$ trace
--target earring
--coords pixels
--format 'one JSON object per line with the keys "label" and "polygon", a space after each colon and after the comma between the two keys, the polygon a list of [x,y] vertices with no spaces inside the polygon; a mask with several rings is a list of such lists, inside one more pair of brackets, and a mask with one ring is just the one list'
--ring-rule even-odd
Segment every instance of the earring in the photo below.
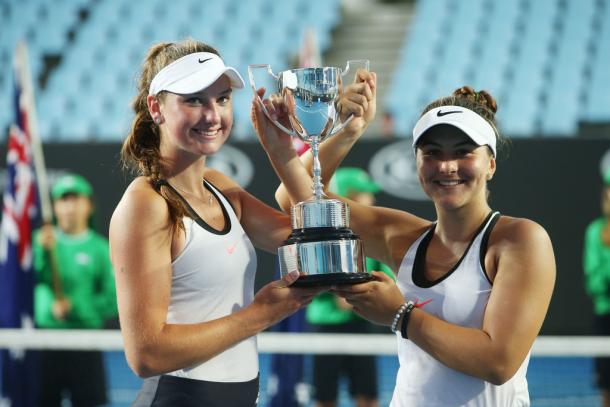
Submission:
{"label": "earring", "polygon": [[160,116],[158,116],[154,118],[154,120],[155,124],[160,125],[163,121],[162,117]]}

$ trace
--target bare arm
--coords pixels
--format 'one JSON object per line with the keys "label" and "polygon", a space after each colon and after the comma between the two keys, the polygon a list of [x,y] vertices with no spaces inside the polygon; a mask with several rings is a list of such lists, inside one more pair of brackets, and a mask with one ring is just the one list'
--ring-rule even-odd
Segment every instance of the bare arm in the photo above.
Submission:
{"label": "bare arm", "polygon": [[407,249],[426,228],[430,226],[430,222],[405,211],[378,206],[369,206],[329,193],[329,197],[346,202],[349,206],[350,218],[350,228],[362,239],[366,255],[387,264],[396,274]]}
{"label": "bare arm", "polygon": [[[513,376],[527,355],[543,323],[549,304],[555,280],[555,262],[551,242],[543,228],[533,222],[521,219],[507,221],[492,239],[486,260],[486,269],[497,271],[492,291],[485,313],[482,328],[467,328],[446,322],[420,309],[413,309],[408,326],[408,337],[421,348],[448,367],[498,385],[504,383]],[[395,312],[403,301],[397,287],[392,285],[391,280],[376,273],[379,281],[349,288],[341,288],[339,294],[345,297],[364,317],[381,324],[389,325]],[[497,255],[490,254],[492,249]]]}
{"label": "bare arm", "polygon": [[218,171],[208,169],[206,172],[206,179],[210,180],[214,185],[220,188],[230,201],[239,219],[241,224],[255,247],[275,254],[278,248],[291,232],[291,227],[289,215],[269,206],[246,191],[228,177]]}
{"label": "bare arm", "polygon": [[113,214],[110,226],[111,255],[115,270],[119,312],[127,359],[131,367],[139,376],[146,377],[172,371],[206,361],[242,340],[255,334],[285,317],[310,301],[315,292],[285,287],[295,276],[268,284],[256,296],[252,304],[228,316],[214,320],[193,324],[170,324],[166,321],[171,292],[171,247],[174,235],[169,223],[166,202],[148,186],[144,179],[138,179],[129,188]]}

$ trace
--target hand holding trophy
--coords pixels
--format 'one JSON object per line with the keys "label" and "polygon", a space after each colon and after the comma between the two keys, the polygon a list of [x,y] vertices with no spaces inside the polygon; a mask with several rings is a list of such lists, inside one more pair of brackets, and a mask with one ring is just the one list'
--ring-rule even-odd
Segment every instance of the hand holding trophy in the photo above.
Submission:
{"label": "hand holding trophy", "polygon": [[[282,71],[277,75],[273,73],[269,64],[248,66],[250,83],[265,115],[276,126],[284,132],[309,144],[313,155],[313,196],[306,201],[297,203],[291,209],[292,233],[278,250],[281,274],[283,276],[295,270],[302,275],[293,285],[304,286],[350,284],[371,280],[371,275],[366,272],[362,242],[349,228],[349,207],[340,200],[329,199],[324,195],[318,151],[320,142],[343,129],[352,118],[351,114],[343,122],[336,106],[342,91],[343,78],[350,72],[352,64],[361,64],[368,70],[369,60],[353,60],[348,62],[345,70],[335,67],[305,68]],[[276,89],[287,111],[288,120],[281,123],[270,114],[257,91],[255,75],[264,73],[263,80]]]}

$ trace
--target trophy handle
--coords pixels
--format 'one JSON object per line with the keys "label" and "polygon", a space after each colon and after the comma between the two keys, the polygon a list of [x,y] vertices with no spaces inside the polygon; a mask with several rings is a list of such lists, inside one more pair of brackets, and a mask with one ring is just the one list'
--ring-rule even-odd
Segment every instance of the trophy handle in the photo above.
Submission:
{"label": "trophy handle", "polygon": [[275,125],[281,130],[291,136],[296,137],[298,136],[297,132],[289,129],[284,126],[276,120],[272,119],[269,113],[257,91],[257,88],[255,83],[253,71],[256,69],[266,69],[267,73],[272,76],[275,80],[279,82],[279,77],[273,73],[271,66],[268,64],[249,64],[248,67],[248,71],[249,81],[256,99],[261,107],[266,117]]}
{"label": "trophy handle", "polygon": [[369,68],[370,62],[368,59],[360,59],[356,60],[348,60],[346,66],[345,70],[341,73],[341,76],[344,77],[350,72],[352,63],[353,64],[362,64],[362,65],[368,72]]}
{"label": "trophy handle", "polygon": [[[345,70],[341,74],[341,78],[345,77],[351,70],[353,64],[361,64],[368,72],[370,63],[368,59],[360,59],[356,60],[348,60],[346,66]],[[353,113],[344,121],[346,122],[341,123],[334,128],[330,134],[333,135],[342,130],[353,118]]]}

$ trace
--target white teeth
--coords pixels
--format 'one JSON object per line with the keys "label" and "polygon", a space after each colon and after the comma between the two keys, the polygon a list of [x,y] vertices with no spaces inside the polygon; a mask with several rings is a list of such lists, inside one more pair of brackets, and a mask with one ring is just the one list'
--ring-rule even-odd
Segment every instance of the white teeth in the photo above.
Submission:
{"label": "white teeth", "polygon": [[448,181],[438,181],[439,184],[445,186],[453,186],[457,185],[461,183],[459,180],[452,180]]}
{"label": "white teeth", "polygon": [[216,136],[218,132],[218,130],[212,131],[206,131],[195,129],[194,130],[195,132],[204,136],[211,137]]}

